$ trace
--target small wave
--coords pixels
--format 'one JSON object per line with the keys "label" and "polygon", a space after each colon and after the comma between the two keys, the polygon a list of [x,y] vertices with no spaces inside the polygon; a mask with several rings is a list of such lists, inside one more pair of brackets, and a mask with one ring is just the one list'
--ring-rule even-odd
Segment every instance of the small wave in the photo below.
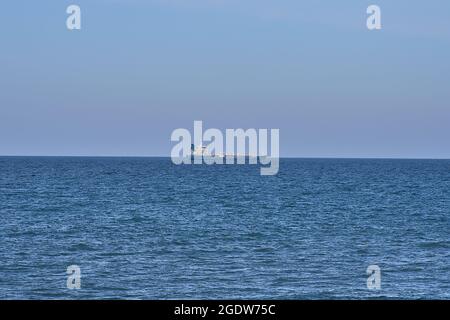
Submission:
{"label": "small wave", "polygon": [[450,242],[448,241],[430,241],[426,242],[423,242],[418,244],[419,247],[424,248],[430,249],[445,248],[450,248]]}

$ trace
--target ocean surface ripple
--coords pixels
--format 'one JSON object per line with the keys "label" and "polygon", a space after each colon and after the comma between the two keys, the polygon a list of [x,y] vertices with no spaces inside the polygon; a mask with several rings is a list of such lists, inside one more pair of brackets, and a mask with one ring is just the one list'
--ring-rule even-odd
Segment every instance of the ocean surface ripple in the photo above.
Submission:
{"label": "ocean surface ripple", "polygon": [[[0,299],[322,299],[450,299],[450,160],[282,159],[277,176],[259,176],[259,165],[174,165],[166,158],[0,157]],[[381,267],[381,290],[368,290],[366,268],[374,264]],[[81,269],[81,290],[69,290],[66,285],[68,265],[78,265]]]}

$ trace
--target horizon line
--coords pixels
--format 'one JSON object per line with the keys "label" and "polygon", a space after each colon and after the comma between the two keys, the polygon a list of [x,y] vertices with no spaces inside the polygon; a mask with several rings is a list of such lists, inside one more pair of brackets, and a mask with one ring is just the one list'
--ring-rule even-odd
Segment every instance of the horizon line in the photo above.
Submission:
{"label": "horizon line", "polygon": [[[450,160],[450,158],[438,157],[395,157],[379,156],[375,157],[353,156],[280,156],[279,159],[332,159],[365,160]],[[170,159],[172,157],[165,155],[0,155],[0,158],[42,158],[166,158]]]}

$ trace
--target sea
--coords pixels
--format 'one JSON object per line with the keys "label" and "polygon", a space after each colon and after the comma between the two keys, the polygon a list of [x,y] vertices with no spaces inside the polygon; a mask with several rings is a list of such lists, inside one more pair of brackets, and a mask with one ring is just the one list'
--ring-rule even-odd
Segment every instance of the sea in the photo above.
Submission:
{"label": "sea", "polygon": [[[450,299],[450,160],[328,159],[281,159],[279,173],[274,176],[261,176],[259,165],[174,165],[169,158],[59,157],[0,157],[0,299]],[[79,267],[79,289],[70,287],[71,279],[70,266]],[[373,286],[369,265],[379,267],[377,286]]]}

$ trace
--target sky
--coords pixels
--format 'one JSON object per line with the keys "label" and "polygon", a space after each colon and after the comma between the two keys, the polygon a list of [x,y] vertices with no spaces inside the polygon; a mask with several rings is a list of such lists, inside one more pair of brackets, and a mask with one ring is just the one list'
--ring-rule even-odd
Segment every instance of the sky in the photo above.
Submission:
{"label": "sky", "polygon": [[[28,1],[16,0],[2,3],[0,13],[0,155],[153,156],[169,156],[174,143],[170,141],[171,132],[179,127],[193,130],[193,120],[202,120],[205,128],[280,128],[280,154],[285,157],[450,158],[450,2],[446,0],[414,1],[408,0],[353,0],[349,1],[319,0],[57,0]],[[366,26],[367,6],[375,4],[381,8],[382,30],[369,31]],[[70,31],[66,28],[67,8],[71,3],[81,7],[81,30]]]}

